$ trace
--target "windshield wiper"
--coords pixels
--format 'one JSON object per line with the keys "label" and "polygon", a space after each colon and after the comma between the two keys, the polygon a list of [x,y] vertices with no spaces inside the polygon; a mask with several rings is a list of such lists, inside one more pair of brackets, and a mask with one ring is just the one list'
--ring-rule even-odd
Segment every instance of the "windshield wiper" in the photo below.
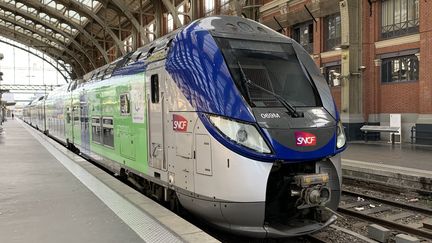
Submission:
{"label": "windshield wiper", "polygon": [[[261,90],[273,96],[287,109],[289,114],[294,118],[301,117],[301,114],[297,112],[295,108],[287,101],[282,97],[281,96],[254,83],[249,79],[247,77],[241,65],[240,66],[240,62],[237,62],[240,70],[243,81],[248,85],[252,86]],[[250,93],[249,95],[249,91],[247,88],[248,95],[249,100],[251,100]]]}

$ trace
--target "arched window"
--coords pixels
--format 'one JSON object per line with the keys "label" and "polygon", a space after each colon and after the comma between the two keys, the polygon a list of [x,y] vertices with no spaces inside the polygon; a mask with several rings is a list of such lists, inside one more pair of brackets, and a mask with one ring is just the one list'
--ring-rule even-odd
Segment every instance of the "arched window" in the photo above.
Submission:
{"label": "arched window", "polygon": [[167,19],[167,31],[170,32],[174,29],[174,25],[173,16],[170,14],[168,14]]}
{"label": "arched window", "polygon": [[230,0],[220,0],[220,7],[221,13],[227,13],[227,12],[229,9],[229,4]]}
{"label": "arched window", "polygon": [[185,10],[184,4],[183,4],[181,5],[177,8],[178,15],[181,23],[183,25],[184,25],[185,19],[185,15],[183,14]]}
{"label": "arched window", "polygon": [[148,34],[147,34],[149,41],[153,41],[155,38],[155,33],[154,35],[155,29],[155,25],[156,24],[152,23],[151,24],[147,26],[147,28]]}
{"label": "arched window", "polygon": [[214,8],[215,8],[214,4],[214,0],[205,0],[205,10],[204,8],[205,12],[205,15],[208,16],[214,14]]}

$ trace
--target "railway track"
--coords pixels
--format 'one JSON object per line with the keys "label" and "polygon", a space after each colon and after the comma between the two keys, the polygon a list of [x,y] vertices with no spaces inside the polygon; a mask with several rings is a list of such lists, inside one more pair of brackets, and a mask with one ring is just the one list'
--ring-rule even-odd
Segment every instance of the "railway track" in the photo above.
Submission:
{"label": "railway track", "polygon": [[432,227],[426,222],[432,220],[432,209],[398,202],[350,191],[345,190],[342,194],[342,201],[346,203],[341,203],[338,209],[338,212],[373,223],[388,227],[393,230],[399,231],[428,239],[432,239]]}

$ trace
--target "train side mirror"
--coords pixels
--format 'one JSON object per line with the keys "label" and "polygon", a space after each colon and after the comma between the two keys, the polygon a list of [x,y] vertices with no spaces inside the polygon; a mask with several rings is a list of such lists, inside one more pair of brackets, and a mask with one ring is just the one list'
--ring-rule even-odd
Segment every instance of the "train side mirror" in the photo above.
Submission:
{"label": "train side mirror", "polygon": [[1,61],[4,57],[4,56],[1,52],[0,54],[0,59]]}

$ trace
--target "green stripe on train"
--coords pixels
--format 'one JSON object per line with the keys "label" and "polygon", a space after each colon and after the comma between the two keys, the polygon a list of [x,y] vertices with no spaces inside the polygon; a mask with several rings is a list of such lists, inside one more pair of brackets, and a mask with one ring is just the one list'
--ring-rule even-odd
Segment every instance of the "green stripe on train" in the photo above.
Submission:
{"label": "green stripe on train", "polygon": [[[91,152],[108,159],[124,165],[145,174],[148,167],[147,102],[145,88],[145,77],[144,73],[141,73],[133,75],[114,77],[106,81],[102,81],[88,84],[73,91],[65,102],[65,110],[64,116],[67,120],[68,112],[66,108],[74,109],[71,113],[70,123],[66,122],[66,137],[81,149],[84,145],[81,140],[87,137],[81,135],[88,135]],[[87,117],[81,111],[84,103],[87,103],[89,127],[86,134],[85,127],[80,122]],[[108,137],[113,136],[113,146],[104,145],[97,136],[99,134],[103,137]],[[120,107],[120,99],[121,95],[126,101],[127,109],[124,109],[122,114]],[[113,122],[111,130],[109,124],[102,125],[104,121],[109,121],[111,118]],[[101,124],[97,129],[98,126],[95,119],[98,119]],[[88,101],[80,103],[80,99]],[[123,109],[125,105],[123,101]]]}

